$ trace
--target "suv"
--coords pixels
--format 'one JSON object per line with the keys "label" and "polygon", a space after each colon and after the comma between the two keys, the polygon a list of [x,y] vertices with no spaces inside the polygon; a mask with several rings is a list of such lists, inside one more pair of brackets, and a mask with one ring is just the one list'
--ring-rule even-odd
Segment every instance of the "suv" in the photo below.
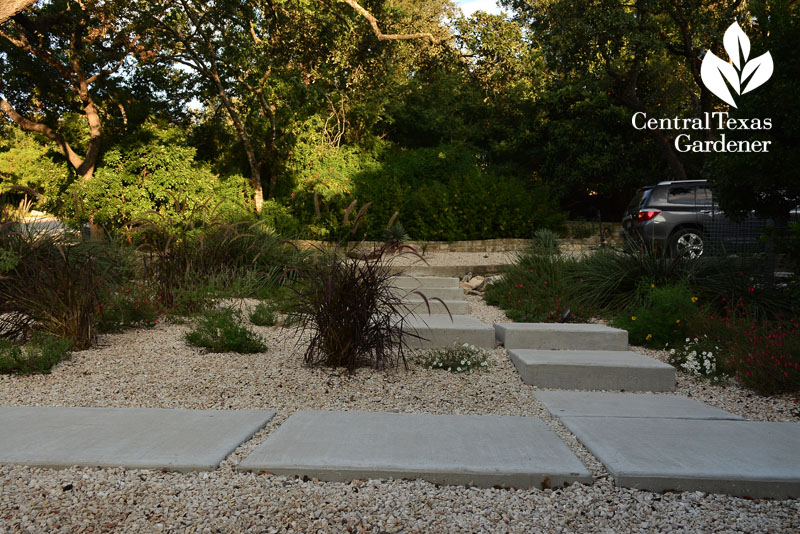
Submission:
{"label": "suv", "polygon": [[[627,239],[641,240],[673,255],[684,255],[692,260],[714,249],[729,252],[741,252],[758,250],[761,244],[759,237],[768,221],[751,216],[739,224],[731,220],[715,204],[709,182],[705,180],[659,182],[657,185],[640,188],[627,208],[622,221],[622,236]],[[793,211],[792,218],[795,219],[797,210]]]}

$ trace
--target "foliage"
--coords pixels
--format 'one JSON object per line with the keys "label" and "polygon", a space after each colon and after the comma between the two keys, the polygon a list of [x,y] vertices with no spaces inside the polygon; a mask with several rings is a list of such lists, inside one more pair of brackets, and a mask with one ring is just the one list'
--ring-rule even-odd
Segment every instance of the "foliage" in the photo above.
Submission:
{"label": "foliage", "polygon": [[214,310],[205,310],[197,320],[193,329],[186,334],[186,341],[191,345],[205,348],[212,352],[233,352],[245,354],[263,352],[267,350],[264,340],[241,324],[242,319],[240,311],[230,308],[223,308]]}
{"label": "foliage", "polygon": [[10,340],[0,339],[0,374],[20,374],[18,375],[41,373],[49,373],[53,366],[70,357],[69,351],[72,345],[71,341],[40,332],[34,332],[24,346],[14,346]]}
{"label": "foliage", "polygon": [[265,302],[259,302],[249,316],[250,322],[258,326],[274,326],[277,322],[275,310],[271,303]]}
{"label": "foliage", "polygon": [[[13,184],[29,187],[43,196],[36,199],[36,208],[56,211],[63,192],[71,178],[67,166],[63,164],[58,154],[40,138],[25,133],[17,129],[10,129],[6,135],[0,135],[0,175],[4,184]],[[13,203],[24,194],[20,192],[6,192],[0,188],[8,203]]]}
{"label": "foliage", "polygon": [[[352,373],[357,367],[366,366],[383,369],[406,365],[405,354],[407,338],[415,335],[404,330],[406,313],[402,313],[402,302],[392,289],[390,267],[395,256],[387,256],[389,248],[385,245],[363,259],[354,258],[338,249],[329,252],[321,251],[315,261],[301,270],[299,278],[302,283],[297,290],[291,309],[291,315],[297,319],[302,330],[311,337],[303,359],[307,365],[324,365],[332,367],[343,367]],[[355,227],[362,218],[363,210],[356,219]]]}
{"label": "foliage", "polygon": [[484,297],[487,303],[501,307],[512,320],[523,322],[558,322],[566,315],[566,320],[584,320],[591,316],[591,310],[581,303],[580,296],[587,288],[583,282],[574,282],[579,264],[579,260],[552,253],[543,253],[535,249],[518,255],[515,263],[506,270],[502,279],[492,284],[488,287]]}
{"label": "foliage", "polygon": [[429,369],[440,369],[455,373],[466,373],[470,374],[477,370],[482,370],[489,366],[488,357],[488,352],[467,344],[460,345],[456,343],[454,346],[440,349],[433,349],[416,354],[413,359],[417,363],[422,366]]}
{"label": "foliage", "polygon": [[[248,196],[247,183],[241,176],[232,176],[222,179],[212,174],[208,167],[195,161],[195,148],[188,146],[183,130],[153,121],[148,121],[123,141],[105,152],[101,165],[91,180],[76,181],[67,190],[64,203],[65,212],[73,222],[85,222],[90,218],[110,230],[122,228],[129,231],[134,222],[154,211],[177,225],[195,223],[185,218],[197,215],[199,206],[213,197],[219,216],[243,217]],[[83,199],[77,206],[73,198]],[[174,201],[177,196],[181,202]]]}
{"label": "foliage", "polygon": [[50,233],[27,233],[11,232],[0,227],[0,248],[10,252],[20,260],[0,278],[0,328],[6,337],[17,338],[25,335],[32,329],[44,331],[61,338],[73,340],[75,349],[87,348],[96,336],[101,289],[110,284],[119,276],[123,261],[115,249],[101,242],[66,243]]}
{"label": "foliage", "polygon": [[642,305],[632,311],[630,315],[626,312],[613,321],[613,326],[627,330],[630,344],[662,348],[669,344],[673,345],[678,340],[683,338],[687,323],[691,316],[697,312],[697,299],[685,285],[679,285],[659,287],[651,284],[649,291],[644,289],[645,299]]}

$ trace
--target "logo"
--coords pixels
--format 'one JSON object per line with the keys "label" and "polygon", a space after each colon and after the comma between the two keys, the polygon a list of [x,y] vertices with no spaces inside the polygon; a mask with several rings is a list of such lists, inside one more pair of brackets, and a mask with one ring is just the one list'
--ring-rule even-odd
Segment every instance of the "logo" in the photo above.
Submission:
{"label": "logo", "polygon": [[722,100],[735,108],[738,107],[731,92],[729,86],[738,95],[742,95],[759,87],[771,77],[774,68],[771,54],[767,52],[756,58],[748,60],[750,53],[750,43],[749,39],[736,22],[729,26],[724,35],[723,42],[725,50],[730,58],[730,62],[724,61],[709,50],[704,57],[701,66],[701,78],[706,87],[714,94]]}

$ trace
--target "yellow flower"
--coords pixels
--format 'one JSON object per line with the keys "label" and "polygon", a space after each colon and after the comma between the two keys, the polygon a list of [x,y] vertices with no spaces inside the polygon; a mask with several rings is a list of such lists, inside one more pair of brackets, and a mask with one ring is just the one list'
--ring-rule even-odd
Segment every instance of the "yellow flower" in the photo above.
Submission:
{"label": "yellow flower", "polygon": [[655,284],[651,284],[650,288],[651,286],[651,288],[655,288]]}
{"label": "yellow flower", "polygon": [[699,300],[698,297],[693,296],[691,299],[692,303],[696,303]]}
{"label": "yellow flower", "polygon": [[653,336],[651,335],[653,334],[649,334],[646,336],[646,340],[648,341],[651,340]]}
{"label": "yellow flower", "polygon": [[676,322],[676,324],[680,324],[680,319],[677,319]]}
{"label": "yellow flower", "polygon": [[636,320],[636,316],[632,316],[631,319],[631,320],[635,321]]}

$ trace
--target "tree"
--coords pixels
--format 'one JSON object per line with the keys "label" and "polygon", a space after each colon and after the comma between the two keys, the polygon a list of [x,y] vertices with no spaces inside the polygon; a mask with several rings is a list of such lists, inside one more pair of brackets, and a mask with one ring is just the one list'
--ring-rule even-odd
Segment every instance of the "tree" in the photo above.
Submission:
{"label": "tree", "polygon": [[[0,51],[6,58],[0,69],[0,110],[23,130],[42,134],[55,143],[79,176],[84,179],[90,179],[95,169],[100,152],[103,133],[101,110],[97,101],[98,87],[114,83],[111,76],[120,69],[129,55],[135,51],[140,37],[140,28],[131,15],[133,7],[127,2],[57,0],[41,6],[31,13],[18,13],[0,27]],[[82,113],[88,129],[88,138],[81,157],[74,141],[61,131],[61,118],[68,112]],[[139,7],[146,7],[134,2]]]}

